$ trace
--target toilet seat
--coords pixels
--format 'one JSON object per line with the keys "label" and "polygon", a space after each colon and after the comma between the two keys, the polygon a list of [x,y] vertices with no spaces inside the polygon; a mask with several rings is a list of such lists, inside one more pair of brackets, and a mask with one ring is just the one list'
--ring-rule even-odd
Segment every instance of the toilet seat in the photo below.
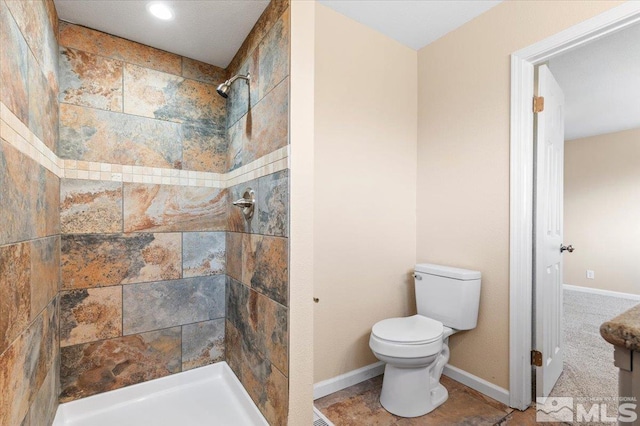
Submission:
{"label": "toilet seat", "polygon": [[441,340],[444,333],[444,327],[442,323],[436,320],[420,315],[414,315],[409,317],[393,318],[383,320],[376,323],[372,329],[372,334],[378,338],[391,343],[409,345],[413,345],[429,343],[437,340]]}
{"label": "toilet seat", "polygon": [[384,319],[373,326],[370,341],[370,348],[377,353],[386,356],[400,358],[415,358],[428,357],[437,354],[442,350],[444,330],[444,326],[441,322],[419,315],[409,317]]}

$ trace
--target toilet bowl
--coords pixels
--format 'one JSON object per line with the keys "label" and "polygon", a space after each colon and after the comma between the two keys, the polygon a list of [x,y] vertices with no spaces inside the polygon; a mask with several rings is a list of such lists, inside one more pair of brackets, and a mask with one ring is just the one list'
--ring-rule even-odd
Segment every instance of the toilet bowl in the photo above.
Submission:
{"label": "toilet bowl", "polygon": [[370,347],[377,358],[386,363],[383,387],[380,398],[381,405],[388,411],[401,417],[417,417],[428,413],[446,401],[449,393],[439,382],[442,371],[449,358],[449,347],[443,341],[454,331],[438,321],[418,315],[410,317],[385,319],[375,324],[370,337]]}
{"label": "toilet bowl", "polygon": [[415,279],[418,314],[408,317],[384,319],[376,323],[372,328],[369,344],[372,351],[377,358],[386,363],[380,400],[382,406],[391,413],[403,417],[415,417],[424,415],[432,411],[447,400],[448,392],[440,383],[442,372],[449,359],[448,338],[459,330],[476,328],[480,288],[480,272],[428,264],[416,265]]}

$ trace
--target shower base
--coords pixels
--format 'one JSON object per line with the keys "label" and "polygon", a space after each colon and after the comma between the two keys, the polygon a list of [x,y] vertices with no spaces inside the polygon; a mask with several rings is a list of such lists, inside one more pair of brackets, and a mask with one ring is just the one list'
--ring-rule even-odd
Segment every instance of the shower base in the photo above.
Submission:
{"label": "shower base", "polygon": [[211,365],[78,400],[60,405],[57,411],[53,426],[138,426],[143,425],[166,426],[196,426],[229,425],[238,426],[269,425],[266,421],[226,362],[221,362]]}

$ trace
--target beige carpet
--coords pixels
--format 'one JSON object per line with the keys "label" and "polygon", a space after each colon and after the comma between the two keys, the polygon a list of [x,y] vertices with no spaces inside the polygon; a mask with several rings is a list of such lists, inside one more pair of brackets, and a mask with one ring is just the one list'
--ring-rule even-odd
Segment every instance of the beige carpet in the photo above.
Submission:
{"label": "beige carpet", "polygon": [[[563,373],[552,391],[550,396],[559,397],[572,397],[585,400],[598,397],[611,398],[617,397],[617,369],[613,364],[613,346],[608,343],[600,336],[599,328],[602,323],[636,305],[638,301],[614,297],[565,290],[563,294],[564,298],[564,328],[565,350]],[[616,412],[617,406],[612,405],[608,411],[612,416]]]}

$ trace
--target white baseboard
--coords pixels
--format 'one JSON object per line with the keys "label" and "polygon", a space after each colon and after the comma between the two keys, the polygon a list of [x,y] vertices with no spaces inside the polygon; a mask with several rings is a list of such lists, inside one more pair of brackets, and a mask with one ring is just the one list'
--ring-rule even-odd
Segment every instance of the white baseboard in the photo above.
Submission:
{"label": "white baseboard", "polygon": [[382,361],[380,361],[366,366],[326,380],[314,384],[314,400],[362,382],[369,379],[383,374],[385,365]]}
{"label": "white baseboard", "polygon": [[607,296],[623,298],[632,300],[636,300],[640,301],[640,295],[620,292],[583,287],[566,284],[563,284],[563,289],[566,290],[587,293],[602,295]]}
{"label": "white baseboard", "polygon": [[[369,379],[380,375],[384,373],[385,364],[381,361],[314,384],[314,400],[362,382]],[[444,368],[443,374],[483,394],[509,406],[509,391],[456,367],[447,364]]]}
{"label": "white baseboard", "polygon": [[508,406],[510,402],[509,399],[509,391],[472,374],[448,364],[444,367],[443,374],[479,392],[504,404]]}

